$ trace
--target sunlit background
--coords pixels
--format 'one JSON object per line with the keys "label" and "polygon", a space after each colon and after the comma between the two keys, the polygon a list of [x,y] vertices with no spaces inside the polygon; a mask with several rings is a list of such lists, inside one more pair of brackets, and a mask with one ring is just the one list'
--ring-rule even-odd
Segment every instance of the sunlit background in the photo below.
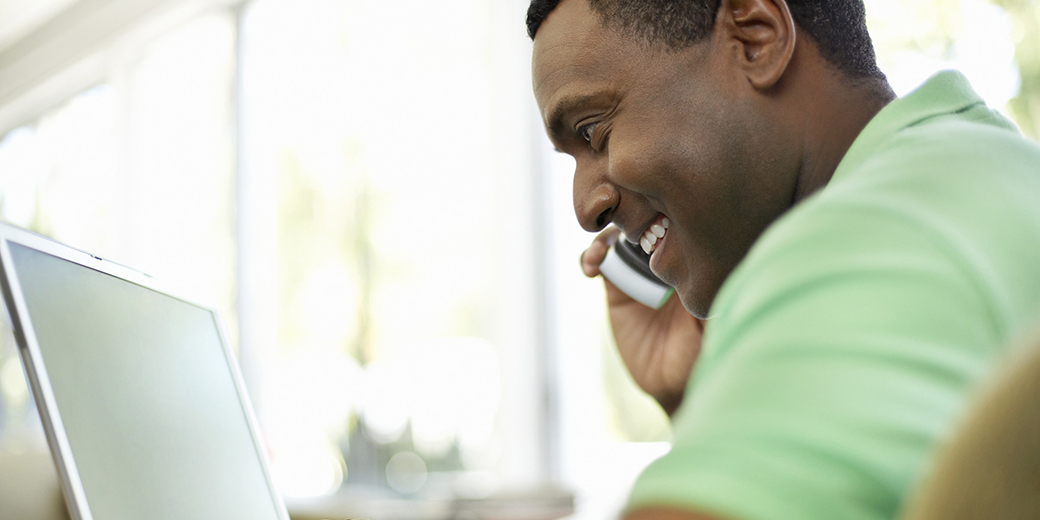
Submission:
{"label": "sunlit background", "polygon": [[[0,0],[0,218],[161,277],[221,310],[239,354],[266,441],[277,486],[291,500],[346,492],[418,500],[441,497],[479,498],[518,490],[534,498],[553,489],[574,492],[575,520],[615,515],[638,471],[668,449],[669,423],[655,403],[635,389],[610,343],[601,284],[581,277],[576,258],[590,238],[576,224],[570,204],[572,162],[552,151],[541,130],[529,85],[530,43],[525,36],[523,0],[404,1],[316,0]],[[882,69],[901,96],[942,68],[960,68],[991,106],[1001,108],[1034,140],[1040,130],[1040,7],[1031,0],[867,0],[868,17]],[[46,451],[46,442],[7,326],[0,347],[0,453]]]}

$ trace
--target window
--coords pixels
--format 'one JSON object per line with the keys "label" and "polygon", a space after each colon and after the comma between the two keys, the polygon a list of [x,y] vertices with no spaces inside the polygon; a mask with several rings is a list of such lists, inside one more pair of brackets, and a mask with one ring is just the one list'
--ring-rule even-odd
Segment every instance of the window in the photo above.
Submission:
{"label": "window", "polygon": [[[503,364],[514,339],[523,339],[530,324],[503,322],[502,315],[532,305],[531,299],[510,301],[504,281],[511,276],[498,259],[512,247],[524,248],[508,231],[529,228],[526,217],[501,213],[505,172],[491,153],[504,128],[518,124],[496,103],[493,47],[489,23],[494,10],[490,2],[465,2],[447,10],[424,1],[407,5],[413,16],[399,17],[400,3],[258,0],[246,9],[242,24],[242,99],[246,222],[255,241],[244,253],[252,264],[243,283],[257,291],[252,349],[261,362],[260,416],[272,448],[276,475],[283,472],[282,490],[302,495],[333,491],[343,481],[362,484],[383,483],[406,495],[418,491],[427,480],[430,486],[452,486],[452,480],[475,471],[491,479],[500,465]],[[524,163],[523,145],[496,159]],[[392,28],[379,21],[396,19]]]}
{"label": "window", "polygon": [[[234,156],[230,128],[232,109],[234,18],[226,13],[200,17],[131,54],[120,62],[116,73],[40,115],[35,121],[7,132],[0,141],[0,218],[140,269],[182,287],[186,293],[217,306],[228,319],[234,334],[235,315]],[[27,393],[12,335],[6,325],[0,351],[0,450],[17,451],[45,446],[35,408]]]}
{"label": "window", "polygon": [[[522,66],[503,66],[502,58],[526,62],[530,49],[520,26],[506,37],[490,29],[497,19],[519,20],[524,6],[473,0],[448,13],[419,1],[410,4],[417,16],[403,18],[393,35],[381,24],[402,6],[352,2],[258,0],[233,9],[219,7],[188,13],[171,9],[135,20],[133,28],[83,60],[107,63],[84,77],[61,78],[59,91],[77,91],[11,130],[0,141],[0,213],[4,219],[153,274],[220,308],[235,341],[269,446],[274,475],[285,495],[302,497],[332,492],[345,482],[381,487],[400,494],[484,494],[501,484],[542,482],[546,475],[538,340],[543,334],[537,307],[531,147],[539,127]],[[0,416],[0,450],[40,449],[44,444],[9,333],[0,352],[4,398]]]}

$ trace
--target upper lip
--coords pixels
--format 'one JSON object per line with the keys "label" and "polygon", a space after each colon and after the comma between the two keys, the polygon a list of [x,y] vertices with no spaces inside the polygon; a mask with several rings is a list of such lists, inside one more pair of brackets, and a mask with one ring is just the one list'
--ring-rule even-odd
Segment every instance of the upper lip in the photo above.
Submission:
{"label": "upper lip", "polygon": [[640,239],[646,232],[654,222],[656,222],[664,214],[656,213],[650,219],[645,221],[642,225],[636,228],[639,232],[630,232],[631,228],[629,226],[621,225],[616,222],[615,223],[625,236],[626,240],[634,244],[638,244]]}

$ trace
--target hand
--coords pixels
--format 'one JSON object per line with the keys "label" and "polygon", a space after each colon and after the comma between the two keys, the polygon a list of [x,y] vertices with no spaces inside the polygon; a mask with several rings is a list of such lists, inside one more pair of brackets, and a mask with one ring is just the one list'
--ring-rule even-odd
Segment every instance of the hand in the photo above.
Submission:
{"label": "hand", "polygon": [[[675,295],[660,309],[652,309],[629,297],[604,277],[612,329],[620,355],[636,383],[646,392],[657,400],[669,416],[677,410],[682,400],[686,385],[701,347],[704,322],[688,313]],[[619,238],[619,230],[612,226],[597,236],[580,259],[585,276],[594,277],[601,274],[599,267],[609,249]]]}

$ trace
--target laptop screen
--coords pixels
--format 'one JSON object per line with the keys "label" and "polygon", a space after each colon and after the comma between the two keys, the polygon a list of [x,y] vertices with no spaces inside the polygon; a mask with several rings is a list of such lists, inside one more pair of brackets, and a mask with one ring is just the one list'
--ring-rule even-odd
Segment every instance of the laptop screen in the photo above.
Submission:
{"label": "laptop screen", "polygon": [[9,241],[12,260],[89,508],[94,519],[280,519],[279,506],[269,486],[213,312],[105,273]]}

